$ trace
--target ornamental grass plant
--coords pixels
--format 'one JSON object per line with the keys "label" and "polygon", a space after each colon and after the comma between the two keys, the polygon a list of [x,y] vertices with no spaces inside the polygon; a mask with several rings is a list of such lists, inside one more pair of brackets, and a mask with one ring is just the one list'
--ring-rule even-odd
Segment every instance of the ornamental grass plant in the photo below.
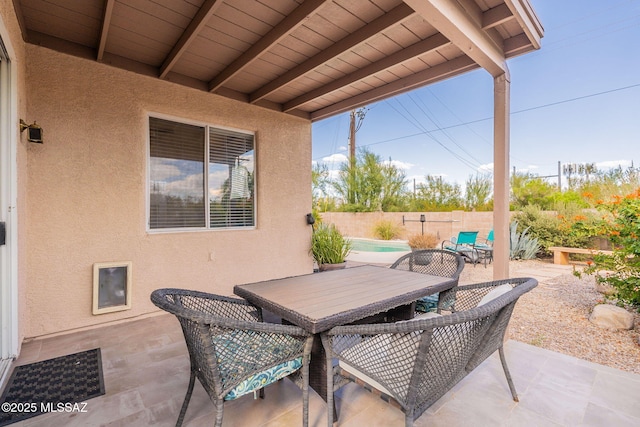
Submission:
{"label": "ornamental grass plant", "polygon": [[347,255],[350,253],[352,245],[351,241],[343,236],[339,230],[332,224],[327,224],[321,223],[313,230],[310,253],[319,265],[328,264],[339,264],[345,262]]}
{"label": "ornamental grass plant", "polygon": [[394,239],[398,237],[400,233],[400,229],[398,225],[391,221],[382,220],[376,223],[374,227],[374,235],[378,238],[382,240],[390,240]]}
{"label": "ornamental grass plant", "polygon": [[408,245],[413,249],[428,249],[435,248],[438,242],[437,236],[428,232],[427,234],[415,234],[410,236],[408,240]]}

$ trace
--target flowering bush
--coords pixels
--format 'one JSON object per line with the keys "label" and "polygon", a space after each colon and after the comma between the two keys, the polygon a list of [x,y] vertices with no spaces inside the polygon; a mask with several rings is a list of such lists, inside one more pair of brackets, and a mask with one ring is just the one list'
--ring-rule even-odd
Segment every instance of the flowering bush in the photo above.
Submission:
{"label": "flowering bush", "polygon": [[640,307],[640,187],[626,196],[614,196],[610,202],[600,201],[597,207],[610,213],[612,217],[610,233],[610,238],[615,247],[612,255],[599,255],[594,258],[594,264],[587,267],[584,272],[588,274],[595,274],[598,282],[609,284],[616,289],[618,298],[623,301]]}

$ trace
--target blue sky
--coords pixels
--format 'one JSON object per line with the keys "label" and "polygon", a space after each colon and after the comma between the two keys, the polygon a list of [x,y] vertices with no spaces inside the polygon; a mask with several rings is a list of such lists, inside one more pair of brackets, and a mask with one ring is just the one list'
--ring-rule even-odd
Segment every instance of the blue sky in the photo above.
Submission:
{"label": "blue sky", "polygon": [[[616,164],[640,166],[640,0],[530,0],[545,30],[540,50],[508,60],[511,76],[511,167],[541,176],[557,175],[558,163],[596,163],[600,170]],[[356,138],[357,146],[364,146],[386,160],[390,159],[403,168],[410,183],[424,181],[425,174],[443,176],[446,181],[463,184],[469,177],[491,169],[493,160],[493,80],[487,72],[481,69],[371,105]],[[348,113],[313,123],[313,161],[327,163],[330,169],[337,169],[347,153],[349,119]]]}

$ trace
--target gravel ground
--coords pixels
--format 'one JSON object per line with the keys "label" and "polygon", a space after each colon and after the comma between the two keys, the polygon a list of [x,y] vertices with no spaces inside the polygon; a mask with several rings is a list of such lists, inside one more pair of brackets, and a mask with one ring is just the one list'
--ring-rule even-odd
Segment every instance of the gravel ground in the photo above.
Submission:
{"label": "gravel ground", "polygon": [[[592,324],[588,318],[594,306],[604,300],[603,296],[595,290],[595,280],[591,277],[585,276],[581,279],[569,273],[552,278],[540,279],[537,287],[520,298],[515,308],[509,330],[510,338],[529,344],[629,372],[640,374],[640,315],[636,312],[631,311],[635,316],[635,328],[628,331],[614,331],[601,328]],[[460,280],[460,284],[487,281],[492,280],[492,268],[474,267],[467,265],[463,271]],[[524,270],[530,271],[545,264],[541,261],[513,261],[510,265],[510,277],[528,276],[528,274],[518,274]]]}

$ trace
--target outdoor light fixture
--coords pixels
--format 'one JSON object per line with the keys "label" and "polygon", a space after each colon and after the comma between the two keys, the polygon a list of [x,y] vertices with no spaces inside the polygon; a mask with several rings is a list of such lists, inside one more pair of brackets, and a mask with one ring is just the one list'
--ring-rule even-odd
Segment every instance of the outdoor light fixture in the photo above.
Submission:
{"label": "outdoor light fixture", "polygon": [[424,235],[424,224],[426,221],[426,216],[425,214],[421,214],[419,218],[419,220],[409,220],[405,219],[404,215],[402,216],[403,226],[404,226],[406,222],[419,222],[421,223],[421,227],[422,235]]}
{"label": "outdoor light fixture", "polygon": [[42,135],[43,131],[41,127],[34,121],[33,124],[27,124],[24,120],[20,119],[20,131],[22,132],[26,129],[28,129],[28,141],[36,143],[43,143]]}
{"label": "outdoor light fixture", "polygon": [[315,223],[315,219],[312,213],[308,213],[306,216],[306,220],[307,224],[312,225]]}

